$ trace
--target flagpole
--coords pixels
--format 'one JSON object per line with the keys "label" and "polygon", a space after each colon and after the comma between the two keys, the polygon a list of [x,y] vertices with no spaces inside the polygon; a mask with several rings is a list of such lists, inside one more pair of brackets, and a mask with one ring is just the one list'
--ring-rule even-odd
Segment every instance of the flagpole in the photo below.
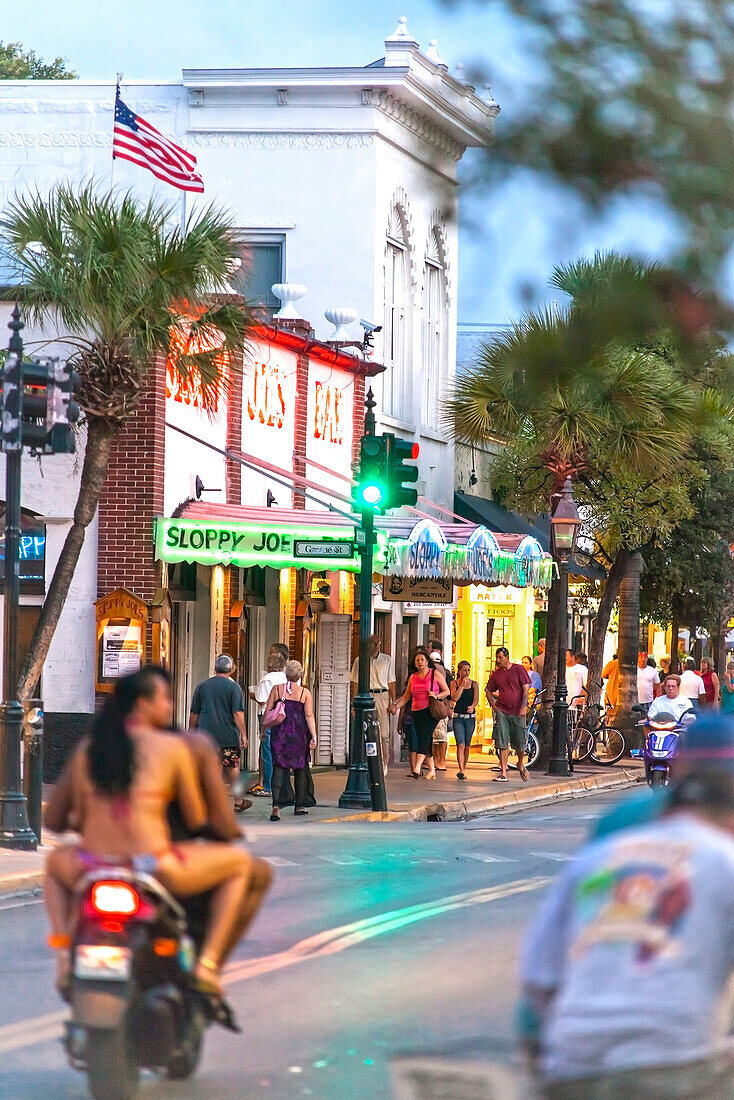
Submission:
{"label": "flagpole", "polygon": [[[114,168],[115,164],[114,147],[114,108],[113,110],[113,144],[112,161],[110,179],[110,189],[114,189]],[[120,95],[120,85],[123,77],[123,73],[118,71],[117,74],[115,100],[115,109]]]}

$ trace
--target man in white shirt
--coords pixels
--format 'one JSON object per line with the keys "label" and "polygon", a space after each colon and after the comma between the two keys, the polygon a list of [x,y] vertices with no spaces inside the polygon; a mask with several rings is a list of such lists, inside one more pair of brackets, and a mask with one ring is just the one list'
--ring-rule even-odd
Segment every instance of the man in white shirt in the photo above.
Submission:
{"label": "man in white shirt", "polygon": [[[382,746],[383,764],[384,773],[387,774],[390,749],[390,719],[389,708],[395,701],[395,677],[394,662],[389,655],[380,652],[380,641],[376,634],[369,638],[370,656],[370,689],[379,721]],[[350,677],[352,700],[357,692],[359,673],[359,658],[357,657],[353,664]]]}
{"label": "man in white shirt", "polygon": [[680,678],[680,694],[691,700],[694,709],[695,711],[701,702],[705,704],[706,694],[706,690],[703,680],[695,671],[695,661],[689,657],[685,663],[685,669]]}
{"label": "man in white shirt", "polygon": [[580,652],[574,656],[571,650],[567,650],[566,657],[566,668],[567,700],[569,706],[584,707],[586,700],[586,695],[584,691],[588,676],[587,657],[585,653]]}
{"label": "man in white shirt", "polygon": [[638,703],[647,706],[652,703],[655,696],[655,686],[660,683],[660,678],[656,668],[648,665],[648,654],[645,652],[638,653],[637,684]]}
{"label": "man in white shirt", "polygon": [[670,674],[666,677],[663,687],[663,694],[651,702],[648,708],[647,715],[648,720],[654,718],[661,714],[670,714],[679,722],[684,715],[693,716],[693,707],[690,699],[680,694],[680,686],[681,678],[674,674]]}

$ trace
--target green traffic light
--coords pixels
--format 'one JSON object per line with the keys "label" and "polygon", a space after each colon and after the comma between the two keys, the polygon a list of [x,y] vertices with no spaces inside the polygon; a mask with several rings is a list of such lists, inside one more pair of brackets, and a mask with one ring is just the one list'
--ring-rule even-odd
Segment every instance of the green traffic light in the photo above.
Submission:
{"label": "green traffic light", "polygon": [[368,504],[374,506],[380,503],[382,496],[382,491],[379,485],[373,484],[368,484],[363,487],[361,491],[362,499]]}

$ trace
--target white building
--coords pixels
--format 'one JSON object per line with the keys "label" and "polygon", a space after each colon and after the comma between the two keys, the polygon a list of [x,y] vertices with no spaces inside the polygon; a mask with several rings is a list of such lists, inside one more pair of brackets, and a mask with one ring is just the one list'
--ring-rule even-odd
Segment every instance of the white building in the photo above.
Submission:
{"label": "white building", "polygon": [[[383,330],[375,335],[375,360],[388,368],[375,382],[380,426],[420,443],[420,496],[449,510],[453,503],[453,448],[440,424],[440,398],[455,371],[457,267],[457,165],[467,147],[487,144],[498,106],[477,96],[472,87],[452,77],[433,46],[423,54],[402,20],[384,43],[384,58],[364,66],[297,69],[184,69],[180,83],[125,83],[120,94],[129,107],[197,156],[206,189],[204,199],[229,209],[241,236],[244,266],[239,289],[266,312],[278,307],[270,287],[280,282],[303,283],[308,291],[297,306],[324,340],[332,329],[322,316],[329,306],[350,306]],[[111,153],[114,85],[81,81],[49,82],[0,82],[0,211],[19,192],[92,179],[107,187],[113,178]],[[94,570],[97,532],[94,528],[54,643],[43,684],[48,714],[94,711],[94,686],[87,643],[94,634],[93,596],[98,595]],[[56,458],[45,463],[43,481],[31,459],[24,466],[24,506],[41,515],[48,529],[46,579],[50,579],[58,548],[69,526],[77,466],[72,459]],[[176,217],[191,211],[202,199],[171,190],[139,166],[115,160],[114,184],[145,197],[152,194],[171,203]],[[174,471],[179,485],[206,466],[205,452],[192,443],[186,453],[191,469]],[[429,611],[418,613],[414,631],[424,636]],[[49,469],[52,464],[62,491],[53,492]],[[363,336],[355,324],[354,340]]]}

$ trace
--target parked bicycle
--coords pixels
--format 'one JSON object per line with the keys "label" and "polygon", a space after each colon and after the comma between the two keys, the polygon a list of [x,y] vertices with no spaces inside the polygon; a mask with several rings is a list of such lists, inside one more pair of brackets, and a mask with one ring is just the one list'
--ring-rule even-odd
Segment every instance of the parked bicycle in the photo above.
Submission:
{"label": "parked bicycle", "polygon": [[587,697],[586,707],[580,708],[569,708],[569,716],[572,709],[578,711],[572,727],[569,722],[569,759],[571,763],[589,759],[594,763],[604,766],[610,766],[619,761],[626,751],[626,740],[622,732],[607,723],[613,708],[610,704],[590,703],[588,690],[584,688],[584,693]]}
{"label": "parked bicycle", "polygon": [[[532,703],[528,708],[528,720],[526,740],[526,753],[525,766],[531,768],[536,764],[540,756],[541,747],[538,733],[539,715],[541,704],[541,696],[545,693],[545,688],[537,691]],[[508,767],[517,768],[517,757],[515,751],[511,747],[508,762]]]}

